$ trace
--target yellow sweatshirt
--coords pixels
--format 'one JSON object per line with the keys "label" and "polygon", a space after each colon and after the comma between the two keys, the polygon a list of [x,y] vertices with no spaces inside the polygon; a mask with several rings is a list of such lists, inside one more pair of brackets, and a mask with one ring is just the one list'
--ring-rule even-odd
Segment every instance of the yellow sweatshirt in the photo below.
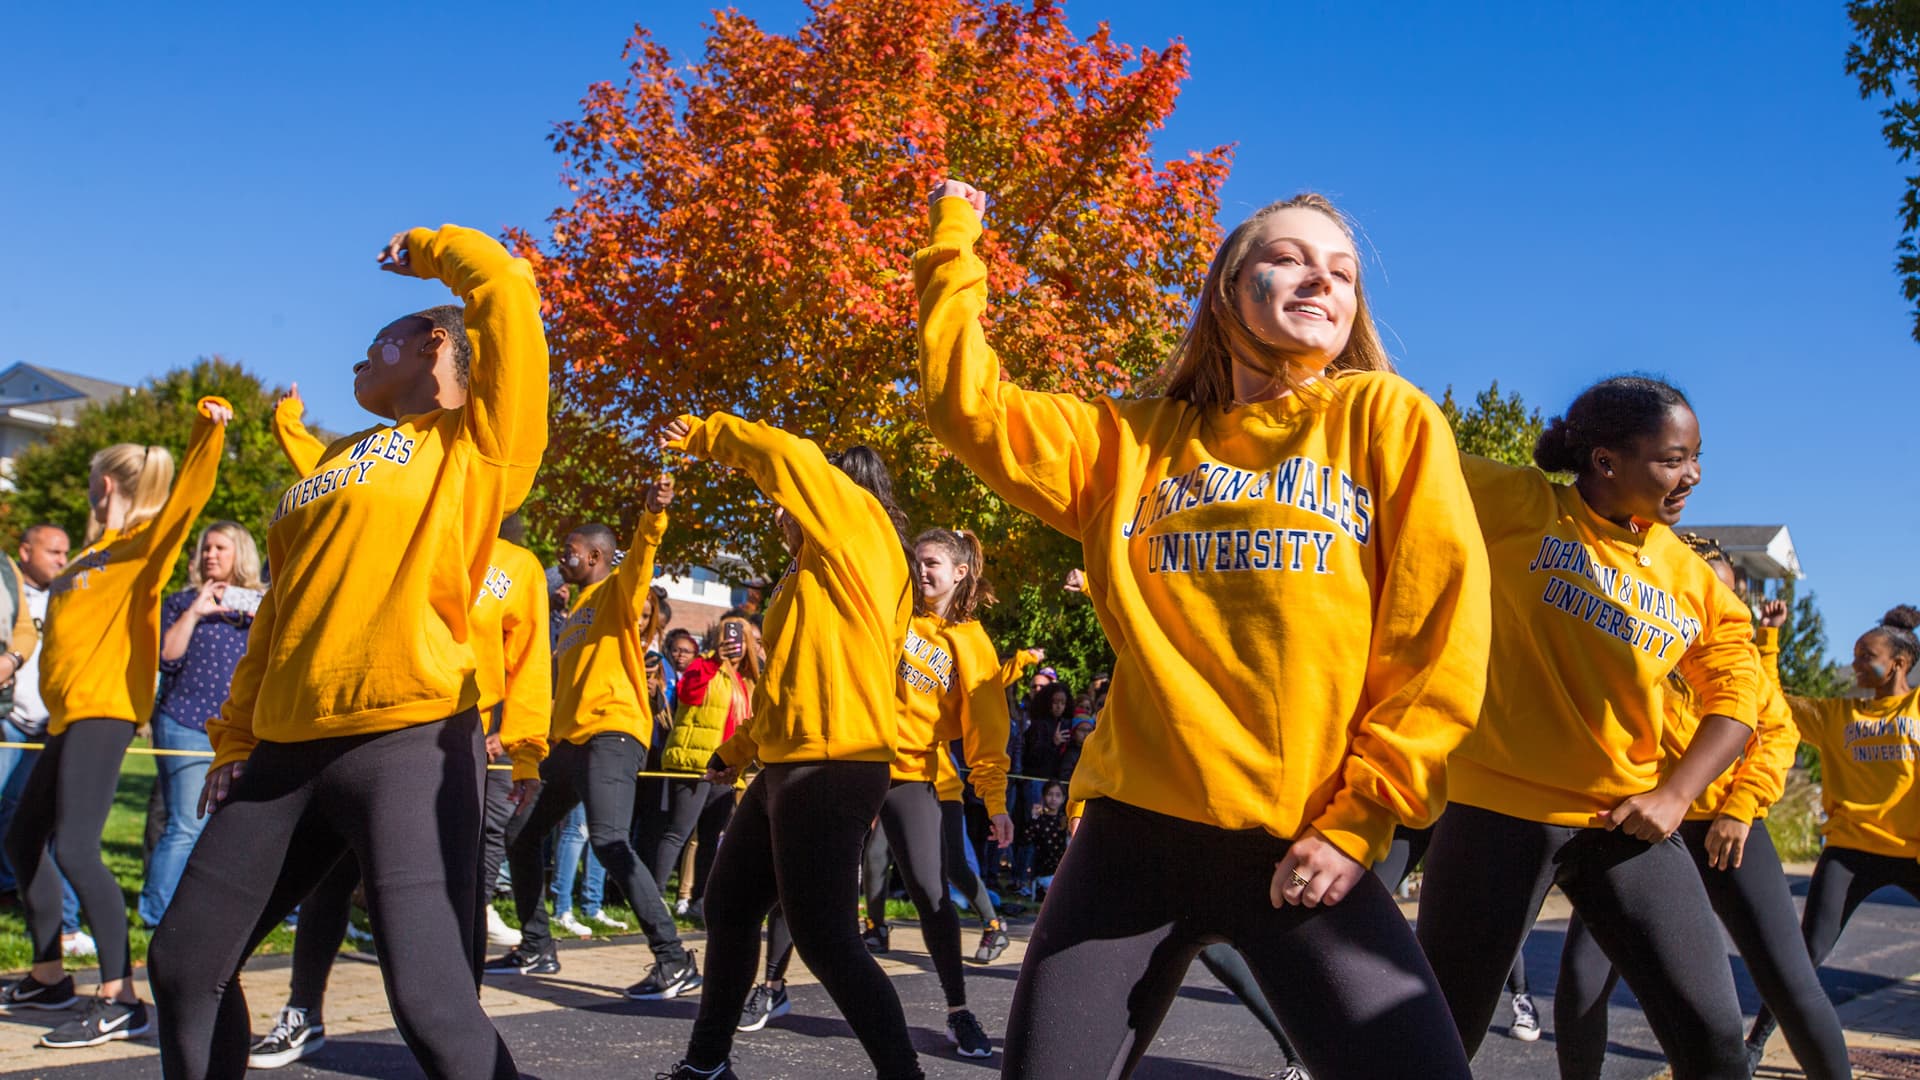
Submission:
{"label": "yellow sweatshirt", "polygon": [[655,556],[668,524],[667,514],[643,512],[624,560],[607,578],[577,590],[554,652],[557,663],[552,739],[580,744],[603,732],[620,732],[635,737],[643,747],[650,747],[654,727],[645,669],[646,644],[640,637],[640,623],[654,575]]}
{"label": "yellow sweatshirt", "polygon": [[108,718],[138,723],[150,716],[155,695],[159,659],[161,598],[194,522],[212,494],[224,445],[224,427],[209,419],[209,404],[231,408],[222,397],[201,398],[184,459],[179,463],[168,499],[156,517],[130,530],[107,530],[94,543],[74,555],[50,585],[39,684],[50,718],[47,735],[58,735],[74,720]]}
{"label": "yellow sweatshirt", "polygon": [[1902,696],[1876,699],[1834,698],[1812,699],[1789,695],[1787,699],[1802,737],[1816,746],[1821,754],[1823,807],[1827,820],[1822,830],[1829,845],[1904,859],[1920,858],[1920,794],[1916,794],[1916,758],[1920,758],[1920,688]]}
{"label": "yellow sweatshirt", "polygon": [[[476,706],[483,714],[504,703],[499,735],[514,763],[513,780],[537,779],[539,766],[546,753],[553,691],[545,571],[531,551],[495,537],[487,571],[475,600],[471,632],[476,664],[475,676],[480,694]],[[313,473],[329,448],[303,426],[301,401],[285,397],[276,406],[273,421],[275,437],[299,476]]]}
{"label": "yellow sweatshirt", "polygon": [[302,420],[304,405],[300,399],[289,397],[277,402],[273,418],[273,426],[276,439],[298,475],[304,478],[314,471],[329,447],[305,428]]}
{"label": "yellow sweatshirt", "polygon": [[[975,791],[993,813],[1005,812],[1010,722],[1000,664],[990,638],[978,622],[950,623],[934,615],[913,616],[899,661],[900,714],[892,780],[941,782],[940,767],[952,741],[961,738]],[[942,793],[949,791],[960,797],[957,773]],[[954,772],[949,760],[946,771]]]}
{"label": "yellow sweatshirt", "polygon": [[755,693],[752,717],[717,751],[729,765],[739,767],[756,758],[765,764],[814,760],[893,761],[896,741],[896,671],[910,616],[911,592],[902,540],[879,501],[830,463],[815,443],[768,425],[717,412],[706,419],[682,417],[693,429],[678,449],[748,472],[762,491],[799,525],[805,540],[767,605],[762,630],[767,657]]}
{"label": "yellow sweatshirt", "polygon": [[546,444],[548,361],[532,268],[482,232],[448,226],[411,231],[407,244],[415,274],[444,281],[463,301],[472,357],[468,403],[379,425],[330,444],[315,469],[283,494],[267,535],[274,584],[261,604],[222,716],[208,727],[219,765],[245,759],[257,740],[287,742],[389,731],[444,719],[478,703],[470,614],[487,570],[499,522],[525,499]]}
{"label": "yellow sweatshirt", "polygon": [[503,539],[495,538],[487,571],[472,614],[472,637],[479,694],[478,707],[484,712],[503,705],[499,736],[513,763],[512,780],[537,779],[546,751],[553,697],[548,598],[545,571],[531,551]]}
{"label": "yellow sweatshirt", "polygon": [[[1756,636],[1763,677],[1755,731],[1741,757],[1704,791],[1687,814],[1688,820],[1711,820],[1724,816],[1749,824],[1766,817],[1769,807],[1781,797],[1801,739],[1778,683],[1778,630],[1764,627]],[[1663,689],[1665,724],[1662,743],[1671,763],[1676,763],[1689,747],[1701,719],[1692,709],[1690,693],[1681,693],[1670,685]]]}
{"label": "yellow sweatshirt", "polygon": [[1624,798],[1654,789],[1664,773],[1662,683],[1676,667],[1694,690],[1698,715],[1721,714],[1754,726],[1761,679],[1748,610],[1668,527],[1651,522],[1636,530],[1618,526],[1591,511],[1573,486],[1556,484],[1539,471],[1466,456],[1463,463],[1493,570],[1493,640],[1485,706],[1478,726],[1451,763],[1453,801],[1547,824],[1592,827]]}
{"label": "yellow sweatshirt", "polygon": [[1103,797],[1225,829],[1261,828],[1291,840],[1311,826],[1363,864],[1384,856],[1396,824],[1425,825],[1441,811],[1447,796],[1447,759],[1479,714],[1487,655],[1487,568],[1449,427],[1433,403],[1412,384],[1385,372],[1337,378],[1323,405],[1292,397],[1227,411],[1169,399],[1083,401],[1067,395],[1028,392],[1006,381],[979,319],[986,302],[986,268],[972,251],[981,223],[964,200],[948,197],[933,209],[933,243],[915,256],[923,401],[935,435],[1004,498],[1084,544],[1088,593],[1117,656],[1109,702],[1072,778],[1073,800]]}
{"label": "yellow sweatshirt", "polygon": [[1039,662],[1039,657],[1033,650],[1021,650],[1006,661],[1000,672],[1001,682],[1003,689],[1012,687],[1020,681],[1026,670]]}

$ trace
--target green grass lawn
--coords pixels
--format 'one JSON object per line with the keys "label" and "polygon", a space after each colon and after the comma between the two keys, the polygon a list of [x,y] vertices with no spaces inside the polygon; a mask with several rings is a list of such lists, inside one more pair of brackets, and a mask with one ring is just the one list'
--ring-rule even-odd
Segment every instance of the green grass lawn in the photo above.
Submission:
{"label": "green grass lawn", "polygon": [[[155,779],[155,757],[131,753],[126,757],[112,810],[103,833],[103,857],[120,884],[125,899],[134,963],[145,963],[150,933],[140,924],[136,906],[143,880],[143,840],[147,805]],[[31,965],[32,953],[21,910],[16,906],[0,909],[0,972],[21,972]],[[638,922],[625,904],[607,903],[605,910],[629,926],[627,931],[612,931],[593,925],[596,939],[638,933]],[[289,953],[294,938],[291,927],[277,928],[262,944],[260,953]],[[901,901],[888,902],[889,919],[915,919],[913,906]],[[513,904],[503,897],[494,904],[510,925],[518,926]],[[97,966],[93,957],[67,959],[68,970],[87,971]],[[680,918],[677,922],[683,930],[698,929],[697,923]],[[364,913],[356,911],[354,921],[364,929],[367,925]],[[148,745],[144,740],[136,740],[135,747]]]}

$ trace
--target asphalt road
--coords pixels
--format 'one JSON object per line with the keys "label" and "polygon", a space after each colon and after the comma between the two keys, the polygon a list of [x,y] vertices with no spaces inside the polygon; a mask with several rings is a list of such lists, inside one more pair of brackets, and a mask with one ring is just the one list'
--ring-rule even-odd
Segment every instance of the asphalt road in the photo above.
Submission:
{"label": "asphalt road", "polygon": [[[648,1076],[672,1066],[683,1046],[696,1005],[691,1001],[640,1005],[596,1000],[592,1004],[500,1018],[498,1024],[525,1076],[547,1080]],[[1137,1076],[1154,1080],[1268,1077],[1277,1072],[1281,1061],[1270,1039],[1235,1000],[1197,965]],[[870,1076],[866,1058],[818,985],[795,987],[793,1015],[738,1041],[734,1064],[743,1078]],[[1920,907],[1903,895],[1884,890],[1860,909],[1821,978],[1837,1003],[1920,973]],[[1508,1013],[1503,1006],[1475,1064],[1476,1077],[1492,1080],[1553,1076],[1552,985],[1565,923],[1555,919],[1539,925],[1526,946],[1528,970],[1548,1033],[1539,1043],[1525,1044],[1504,1037]],[[915,972],[895,979],[929,1078],[982,1080],[998,1075],[1000,1058],[965,1062],[947,1053],[938,983],[922,956]],[[397,1035],[390,1031],[333,1040],[319,1057],[278,1072],[289,1080],[408,1077],[420,1075]],[[1613,1002],[1608,1080],[1636,1080],[1659,1073],[1664,1063],[1629,992],[1623,986]],[[990,1035],[1003,1031],[1016,972],[1014,967],[968,968],[970,998]],[[160,1077],[157,1059],[64,1067],[50,1054],[46,1067],[7,1075],[62,1080],[143,1080]],[[1751,1014],[1759,1004],[1738,957],[1733,960],[1745,1010]],[[1796,895],[1804,896],[1805,881],[1795,880]]]}

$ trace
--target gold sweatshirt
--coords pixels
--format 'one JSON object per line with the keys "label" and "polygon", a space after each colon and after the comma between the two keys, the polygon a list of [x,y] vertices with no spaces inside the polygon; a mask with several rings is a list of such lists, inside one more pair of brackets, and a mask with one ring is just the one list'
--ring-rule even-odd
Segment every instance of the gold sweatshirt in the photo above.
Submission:
{"label": "gold sweatshirt", "polygon": [[1823,808],[1827,818],[1823,831],[1829,845],[1897,858],[1920,858],[1920,795],[1916,794],[1916,758],[1920,758],[1920,688],[1898,697],[1869,699],[1841,698],[1810,699],[1790,695],[1787,699],[1802,737],[1816,746],[1821,754]]}
{"label": "gold sweatshirt", "polygon": [[1039,656],[1031,650],[1020,650],[1006,661],[1000,673],[1002,688],[1010,688],[1019,682],[1027,669],[1039,663]]}
{"label": "gold sweatshirt", "polygon": [[1362,864],[1384,856],[1396,824],[1425,825],[1446,803],[1448,758],[1479,714],[1488,654],[1487,568],[1450,429],[1434,404],[1411,384],[1388,373],[1351,374],[1332,380],[1319,404],[1294,396],[1224,411],[1164,398],[1123,401],[1024,391],[1006,381],[979,319],[986,303],[986,268],[972,250],[982,225],[964,200],[947,197],[933,209],[933,243],[915,256],[923,402],[934,434],[1000,495],[1085,545],[1087,590],[1117,655],[1111,696],[1071,780],[1074,801],[1103,797],[1225,829],[1261,828],[1291,840],[1311,826]]}
{"label": "gold sweatshirt", "polygon": [[329,448],[303,426],[304,403],[298,398],[288,397],[277,402],[273,416],[273,426],[276,439],[298,475],[304,478],[313,472]]}
{"label": "gold sweatshirt", "polygon": [[1698,715],[1721,714],[1754,726],[1761,679],[1749,612],[1706,564],[1662,524],[1623,528],[1593,513],[1573,486],[1554,483],[1542,472],[1467,456],[1462,461],[1493,569],[1493,639],[1485,705],[1479,724],[1451,762],[1453,800],[1527,820],[1577,827],[1598,827],[1600,813],[1659,784],[1665,765],[1662,683],[1676,667],[1694,690]]}
{"label": "gold sweatshirt", "polygon": [[495,538],[487,571],[472,613],[472,637],[479,694],[478,707],[484,714],[496,705],[503,706],[499,736],[513,763],[512,780],[538,779],[539,766],[547,751],[553,692],[548,599],[545,570],[531,551],[503,539]]}
{"label": "gold sweatshirt", "polygon": [[[952,740],[962,739],[974,789],[991,812],[1005,812],[1010,722],[1000,664],[990,639],[977,621],[950,623],[934,615],[913,616],[899,662],[900,714],[892,780],[939,783],[944,802],[949,791],[960,797],[957,772],[951,785],[943,783],[940,766]],[[948,761],[946,772],[955,772]]]}
{"label": "gold sweatshirt", "polygon": [[816,760],[893,761],[896,741],[896,671],[910,616],[911,592],[905,553],[900,537],[880,502],[830,462],[815,443],[764,424],[717,412],[706,419],[682,417],[693,429],[678,449],[746,471],[765,494],[799,525],[805,540],[767,605],[762,632],[767,654],[762,677],[756,685],[752,717],[717,752],[735,768],[757,758],[764,764]]}
{"label": "gold sweatshirt", "polygon": [[163,592],[196,519],[211,496],[224,448],[224,427],[209,419],[209,404],[231,407],[220,397],[201,398],[184,459],[179,464],[167,501],[155,517],[129,530],[109,530],[73,557],[49,586],[40,674],[42,696],[49,712],[48,736],[59,735],[74,720],[105,718],[137,723],[149,718],[155,697],[160,645],[160,610]]}
{"label": "gold sweatshirt", "polygon": [[379,425],[332,443],[312,471],[283,494],[267,534],[274,583],[260,606],[223,715],[208,727],[218,766],[246,758],[257,741],[291,742],[389,731],[445,719],[477,704],[471,611],[486,574],[500,520],[520,505],[531,485],[546,443],[548,361],[532,268],[482,232],[449,226],[411,231],[407,243],[414,274],[442,281],[465,302],[465,324],[473,350],[468,403]]}
{"label": "gold sweatshirt", "polygon": [[643,512],[623,562],[604,579],[577,590],[554,652],[557,663],[552,739],[581,744],[603,732],[624,732],[649,748],[654,728],[645,669],[646,643],[640,638],[640,623],[653,579],[656,553],[668,525],[667,514]]}
{"label": "gold sweatshirt", "polygon": [[[1755,731],[1741,757],[1719,777],[1695,801],[1687,816],[1689,820],[1711,820],[1724,816],[1749,824],[1765,817],[1771,805],[1781,797],[1801,739],[1778,683],[1778,630],[1763,627],[1756,637],[1763,677]],[[1665,714],[1664,748],[1671,761],[1676,763],[1690,745],[1701,719],[1691,707],[1691,696],[1668,686],[1663,691]]]}

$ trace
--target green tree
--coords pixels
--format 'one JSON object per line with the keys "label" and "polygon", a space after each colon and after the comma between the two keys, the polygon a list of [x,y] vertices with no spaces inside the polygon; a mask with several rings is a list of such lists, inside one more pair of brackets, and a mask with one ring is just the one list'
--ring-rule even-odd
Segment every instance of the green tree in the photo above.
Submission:
{"label": "green tree", "polygon": [[[5,505],[4,532],[12,539],[32,523],[51,522],[68,530],[77,551],[84,539],[89,513],[87,494],[90,458],[96,451],[122,441],[165,446],[180,460],[184,454],[199,398],[210,395],[225,397],[237,412],[226,433],[226,450],[216,488],[194,531],[216,520],[234,520],[249,528],[265,552],[265,531],[281,493],[296,477],[272,435],[271,412],[280,390],[270,389],[241,365],[216,356],[167,372],[122,398],[88,405],[76,417],[74,426],[57,430],[47,442],[27,449],[14,460],[13,478],[16,488]],[[188,560],[184,556],[175,572],[174,584],[185,581]]]}
{"label": "green tree", "polygon": [[1533,448],[1545,426],[1538,409],[1529,410],[1517,392],[1501,397],[1496,381],[1476,395],[1472,407],[1463,410],[1456,401],[1451,385],[1446,390],[1439,406],[1452,428],[1461,451],[1516,466],[1531,465]]}
{"label": "green tree", "polygon": [[[1862,99],[1883,99],[1883,137],[1901,162],[1910,161],[1920,144],[1920,4],[1910,0],[1850,0],[1847,10],[1858,36],[1847,52],[1846,71],[1857,78]],[[1912,335],[1920,340],[1920,246],[1916,246],[1916,234],[1920,232],[1920,175],[1908,176],[1901,201],[1902,235],[1896,246],[1896,265],[1905,298],[1914,305]]]}
{"label": "green tree", "polygon": [[1828,643],[1822,614],[1818,610],[1815,594],[1810,590],[1798,596],[1794,581],[1788,580],[1782,583],[1778,597],[1789,605],[1789,615],[1780,632],[1779,672],[1782,687],[1789,693],[1806,697],[1838,697],[1849,693],[1854,685],[1847,668],[1828,660]]}

